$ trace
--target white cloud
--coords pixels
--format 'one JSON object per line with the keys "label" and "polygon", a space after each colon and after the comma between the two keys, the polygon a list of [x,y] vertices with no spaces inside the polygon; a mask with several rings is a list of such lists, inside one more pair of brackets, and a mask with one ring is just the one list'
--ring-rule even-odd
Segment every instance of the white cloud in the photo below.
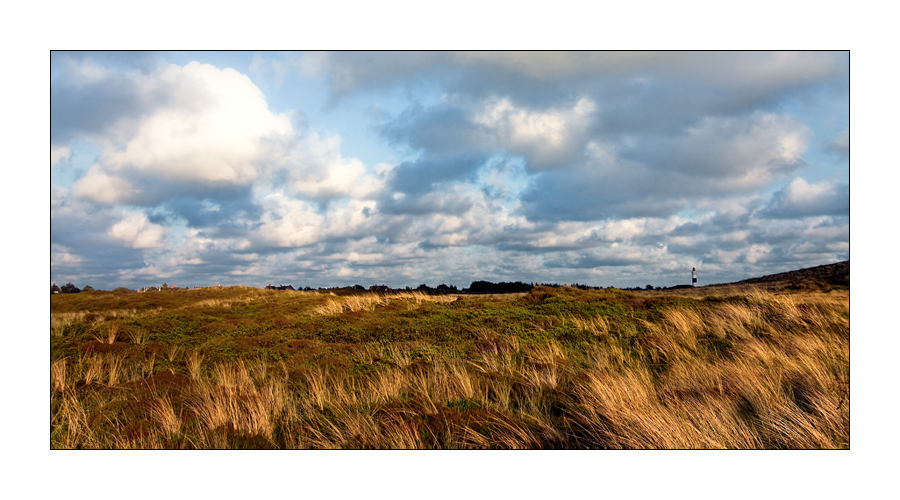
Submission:
{"label": "white cloud", "polygon": [[71,157],[71,149],[68,147],[59,147],[55,148],[51,148],[51,169],[61,160],[69,161]]}
{"label": "white cloud", "polygon": [[75,184],[76,193],[100,201],[126,201],[135,194],[134,189],[128,189],[130,179],[135,177],[173,183],[189,183],[247,185],[259,176],[260,165],[273,154],[267,148],[278,149],[279,145],[294,136],[288,115],[271,113],[261,91],[245,76],[232,69],[220,70],[210,65],[193,62],[183,67],[170,65],[146,77],[135,76],[132,82],[143,93],[166,93],[170,99],[141,120],[134,135],[123,145],[114,143],[106,148],[99,163],[93,167],[86,177]]}
{"label": "white cloud", "polygon": [[670,153],[682,155],[682,171],[706,175],[718,180],[721,188],[730,189],[753,189],[766,185],[776,176],[799,165],[813,135],[805,124],[788,115],[778,115],[770,113],[756,112],[747,121],[736,118],[705,118],[696,126],[687,131],[687,136],[682,143],[676,145]]}
{"label": "white cloud", "polygon": [[76,196],[87,198],[95,201],[107,203],[113,203],[133,197],[138,191],[128,179],[112,174],[108,173],[99,165],[95,164],[88,171],[85,176],[73,184],[72,191]]}
{"label": "white cloud", "polygon": [[728,251],[716,248],[710,252],[705,256],[709,260],[723,264],[732,264],[738,261],[744,251],[740,250],[734,250]]}
{"label": "white cloud", "polygon": [[324,138],[313,132],[293,130],[290,112],[277,114],[269,110],[265,97],[247,76],[229,68],[222,70],[210,65],[193,62],[184,66],[170,65],[146,76],[132,75],[130,82],[142,94],[165,93],[169,98],[139,119],[133,134],[122,142],[116,137],[107,137],[101,159],[72,187],[75,194],[92,200],[111,203],[154,204],[168,197],[183,196],[185,192],[196,192],[191,187],[210,189],[271,183],[282,170],[293,194],[309,199],[322,200],[336,198],[372,198],[383,188],[385,174],[391,169],[380,164],[371,173],[359,159],[343,157],[340,152],[340,136],[334,135]]}
{"label": "white cloud", "polygon": [[[249,66],[254,81],[236,71],[195,63],[123,72],[90,64],[74,67],[72,80],[57,78],[54,109],[58,110],[59,147],[51,147],[51,175],[67,176],[54,167],[71,158],[73,140],[93,142],[102,147],[98,160],[70,190],[51,187],[52,267],[95,271],[106,265],[90,252],[106,242],[102,257],[117,265],[101,271],[110,275],[142,258],[144,265],[119,276],[144,280],[151,276],[255,276],[321,286],[352,279],[400,285],[472,279],[573,281],[625,285],[662,284],[653,275],[677,284],[705,257],[705,277],[797,259],[824,260],[849,251],[848,192],[844,184],[795,179],[764,205],[774,182],[787,183],[801,167],[812,136],[815,117],[787,101],[805,93],[804,82],[824,79],[844,57],[795,54],[539,53],[401,54],[314,54],[275,60],[276,54],[257,55]],[[401,155],[422,155],[372,166],[342,154],[341,135],[317,134],[287,113],[273,113],[260,89],[273,89],[293,66],[322,75],[335,92],[422,80],[390,94],[377,104],[398,112],[405,96],[414,98],[383,133]],[[322,111],[336,128],[371,95]],[[142,205],[176,223],[155,224],[144,214],[115,204]],[[849,129],[823,146],[840,151],[849,148]],[[803,171],[820,180],[824,173],[811,164]],[[277,103],[293,97],[286,88]]]}
{"label": "white cloud", "polygon": [[74,85],[80,87],[100,82],[110,77],[114,73],[99,65],[90,59],[84,59],[79,61],[74,59],[64,59],[64,64],[69,71],[67,73],[67,84]]}
{"label": "white cloud", "polygon": [[141,276],[169,276],[169,274],[164,272],[152,265],[149,265],[134,272],[134,275]]}
{"label": "white cloud", "polygon": [[130,215],[111,227],[108,233],[109,235],[135,249],[157,248],[163,245],[162,240],[166,232],[162,226],[149,221],[147,215],[143,213],[135,213]]}
{"label": "white cloud", "polygon": [[797,177],[787,186],[773,195],[772,200],[765,213],[774,217],[797,217],[821,215],[849,215],[849,186],[835,181],[825,181],[810,185],[804,178]]}
{"label": "white cloud", "polygon": [[292,199],[281,193],[272,193],[262,201],[267,212],[261,218],[262,225],[255,231],[266,244],[282,247],[292,247],[308,245],[320,241],[323,235],[324,220],[309,203],[301,200]]}
{"label": "white cloud", "polygon": [[596,233],[604,240],[616,240],[631,239],[644,233],[646,223],[646,219],[624,219],[609,222],[600,230]]}
{"label": "white cloud", "polygon": [[84,260],[81,256],[74,254],[71,249],[65,246],[57,244],[51,245],[51,268],[58,267],[65,267],[80,263]]}
{"label": "white cloud", "polygon": [[543,111],[533,111],[515,106],[506,98],[487,101],[484,106],[484,110],[473,118],[474,122],[489,128],[497,134],[498,144],[515,154],[526,155],[530,169],[537,170],[562,166],[573,158],[573,153],[581,153],[581,140],[596,108],[595,104],[591,99],[581,98],[572,108]]}
{"label": "white cloud", "polygon": [[786,187],[785,192],[786,199],[795,204],[806,205],[816,202],[821,196],[834,190],[834,183],[823,182],[815,185],[811,185],[801,177],[795,179]]}
{"label": "white cloud", "polygon": [[247,77],[230,68],[220,70],[210,65],[192,62],[182,68],[174,65],[168,67],[158,75],[153,87],[166,86],[175,97],[175,102],[144,120],[136,137],[131,139],[123,152],[109,152],[106,157],[107,165],[115,170],[130,166],[170,180],[217,181],[244,184],[258,176],[255,163],[264,157],[260,142],[266,138],[287,136],[293,132],[287,115],[276,115],[269,111],[264,95]]}
{"label": "white cloud", "polygon": [[344,204],[333,204],[325,214],[325,221],[328,237],[355,238],[376,231],[384,218],[377,214],[377,205],[374,201],[349,200]]}
{"label": "white cloud", "polygon": [[768,255],[772,248],[770,245],[753,245],[748,249],[746,251],[745,258],[746,262],[751,263],[755,263],[763,259]]}
{"label": "white cloud", "polygon": [[360,199],[370,198],[378,194],[384,186],[385,173],[390,169],[379,166],[380,172],[369,173],[363,163],[355,158],[344,158],[340,152],[340,138],[336,136],[323,139],[314,133],[307,133],[301,148],[292,151],[290,156],[284,160],[285,178],[293,189],[294,194],[311,199],[353,198]]}
{"label": "white cloud", "polygon": [[342,267],[337,271],[336,275],[340,277],[351,277],[356,275],[357,274],[352,268],[346,267]]}

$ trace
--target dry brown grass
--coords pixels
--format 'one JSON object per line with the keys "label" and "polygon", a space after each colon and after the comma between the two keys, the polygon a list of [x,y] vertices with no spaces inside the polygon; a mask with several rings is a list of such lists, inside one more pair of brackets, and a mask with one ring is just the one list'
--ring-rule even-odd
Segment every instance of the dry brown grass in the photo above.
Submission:
{"label": "dry brown grass", "polygon": [[580,331],[589,333],[595,336],[601,336],[610,334],[607,322],[602,316],[598,316],[586,319],[575,316],[570,316],[566,319]]}
{"label": "dry brown grass", "polygon": [[[527,324],[533,338],[483,327],[463,331],[472,338],[471,350],[464,353],[423,341],[357,343],[343,348],[349,365],[366,368],[355,374],[336,364],[288,365],[260,357],[211,362],[199,349],[173,345],[128,356],[114,352],[87,353],[51,361],[51,445],[56,448],[217,448],[250,447],[307,448],[576,448],[652,449],[849,448],[849,293],[773,294],[757,289],[738,296],[711,301],[693,301],[636,319],[566,314]],[[367,294],[347,297],[327,296],[315,312],[325,314],[371,310],[397,300],[415,306],[433,298],[421,293],[407,297]],[[51,336],[64,338],[67,327],[85,319],[74,315],[51,317]],[[101,326],[107,345],[118,338],[117,322]],[[575,331],[577,342],[553,337],[560,331]]]}
{"label": "dry brown grass", "polygon": [[[849,373],[849,302],[842,298],[823,296],[774,296],[758,290],[748,295],[749,305],[723,304],[703,312],[687,310],[665,311],[663,324],[652,327],[648,345],[668,361],[665,375],[658,383],[648,370],[632,366],[624,370],[609,370],[609,363],[599,362],[596,371],[588,371],[586,382],[576,385],[582,422],[600,422],[604,425],[590,426],[599,442],[615,448],[757,448],[761,447],[816,448],[839,448],[849,446],[849,405],[843,406]],[[698,351],[698,335],[732,341],[734,352],[728,357],[713,356]]]}
{"label": "dry brown grass", "polygon": [[169,436],[173,436],[181,433],[182,425],[181,415],[177,414],[172,402],[169,398],[156,398],[151,401],[149,408],[150,418],[161,427],[162,432]]}
{"label": "dry brown grass", "polygon": [[66,360],[62,359],[51,363],[51,368],[50,372],[51,378],[51,386],[54,391],[65,392],[68,386],[68,383],[66,369]]}
{"label": "dry brown grass", "polygon": [[340,297],[332,295],[314,309],[315,313],[321,315],[333,315],[345,312],[374,311],[376,307],[383,306],[395,301],[407,303],[410,310],[426,302],[439,303],[448,303],[457,300],[458,295],[430,295],[416,291],[385,294],[376,294],[370,293]]}
{"label": "dry brown grass", "polygon": [[113,319],[121,319],[133,317],[139,315],[139,312],[135,309],[118,309],[108,310],[103,312],[103,317],[106,322]]}
{"label": "dry brown grass", "polygon": [[89,384],[100,381],[103,377],[105,360],[105,356],[101,355],[86,355],[81,358],[80,368],[83,375],[83,381],[85,384]]}
{"label": "dry brown grass", "polygon": [[118,324],[114,323],[109,323],[106,327],[105,331],[98,333],[93,333],[92,335],[98,342],[108,344],[112,344],[118,339],[120,332],[120,328]]}
{"label": "dry brown grass", "polygon": [[146,337],[146,330],[143,328],[135,328],[129,330],[127,334],[128,339],[134,344],[139,345],[143,344]]}
{"label": "dry brown grass", "polygon": [[192,351],[186,359],[186,366],[191,378],[194,380],[199,380],[202,367],[203,356],[197,351]]}
{"label": "dry brown grass", "polygon": [[252,299],[248,299],[240,301],[236,301],[233,299],[206,299],[191,304],[187,306],[183,306],[184,308],[193,307],[201,308],[204,307],[230,308],[233,304],[238,303],[247,303],[252,301]]}
{"label": "dry brown grass", "polygon": [[86,311],[78,311],[74,312],[65,312],[51,313],[50,319],[51,329],[51,335],[58,337],[62,337],[69,326],[83,322],[88,312]]}

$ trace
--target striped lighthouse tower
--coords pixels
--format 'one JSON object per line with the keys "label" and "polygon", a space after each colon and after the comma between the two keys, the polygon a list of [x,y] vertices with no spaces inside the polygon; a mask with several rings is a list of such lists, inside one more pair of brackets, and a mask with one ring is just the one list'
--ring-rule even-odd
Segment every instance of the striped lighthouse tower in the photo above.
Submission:
{"label": "striped lighthouse tower", "polygon": [[696,287],[697,285],[697,274],[695,266],[693,269],[692,267],[692,286]]}

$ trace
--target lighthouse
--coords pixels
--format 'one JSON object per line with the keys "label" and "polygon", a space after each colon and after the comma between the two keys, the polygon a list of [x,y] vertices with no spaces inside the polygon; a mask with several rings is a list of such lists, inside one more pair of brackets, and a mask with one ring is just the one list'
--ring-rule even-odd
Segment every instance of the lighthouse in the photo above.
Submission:
{"label": "lighthouse", "polygon": [[692,286],[696,287],[697,285],[697,274],[695,266],[693,269],[692,267]]}

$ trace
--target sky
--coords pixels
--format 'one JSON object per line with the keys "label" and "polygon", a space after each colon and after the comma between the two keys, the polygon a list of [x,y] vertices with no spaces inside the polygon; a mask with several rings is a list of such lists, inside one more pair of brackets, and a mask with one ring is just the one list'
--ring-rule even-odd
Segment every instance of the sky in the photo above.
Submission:
{"label": "sky", "polygon": [[722,283],[849,259],[849,52],[69,52],[50,53],[50,234],[51,282],[106,289],[166,284],[181,286],[293,284],[314,287],[385,284],[392,287],[451,284],[462,288],[477,280],[634,287],[688,284],[695,266],[701,284]]}

